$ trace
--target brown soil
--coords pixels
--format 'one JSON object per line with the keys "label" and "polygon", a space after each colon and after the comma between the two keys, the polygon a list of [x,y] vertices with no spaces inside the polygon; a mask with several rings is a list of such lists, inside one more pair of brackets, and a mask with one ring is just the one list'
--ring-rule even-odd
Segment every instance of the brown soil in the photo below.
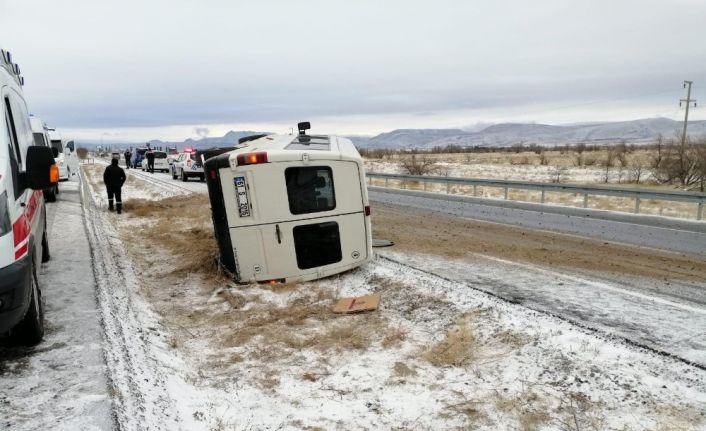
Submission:
{"label": "brown soil", "polygon": [[703,281],[706,273],[706,259],[690,255],[679,254],[579,237],[491,223],[448,216],[427,210],[421,210],[388,204],[376,203],[373,213],[373,236],[394,241],[396,250],[402,252],[423,253],[459,259],[466,258],[471,253],[479,253],[509,260],[545,266],[604,272],[632,276],[639,276],[662,279]]}

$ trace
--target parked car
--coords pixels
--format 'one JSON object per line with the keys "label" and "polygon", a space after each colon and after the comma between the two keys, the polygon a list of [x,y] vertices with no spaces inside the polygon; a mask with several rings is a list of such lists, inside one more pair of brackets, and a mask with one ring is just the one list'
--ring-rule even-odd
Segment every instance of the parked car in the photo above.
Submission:
{"label": "parked car", "polygon": [[295,282],[315,279],[346,271],[369,261],[372,257],[370,210],[362,158],[350,140],[341,137],[305,135],[309,123],[299,123],[299,135],[280,135],[260,136],[253,140],[241,139],[239,148],[206,161],[205,170],[215,232],[222,265],[233,274],[238,282]]}
{"label": "parked car", "polygon": [[[40,118],[30,115],[30,122],[34,139],[34,145],[43,146],[51,148],[51,145],[47,126]],[[59,186],[58,181],[53,184],[47,189],[43,190],[44,197],[47,202],[56,202],[56,197],[59,193]],[[58,160],[55,156],[55,162],[58,163]]]}
{"label": "parked car", "polygon": [[44,145],[34,145],[34,139],[22,87],[24,82],[18,66],[14,64],[10,53],[0,49],[0,114],[4,118],[0,122],[0,213],[0,335],[6,335],[19,344],[34,345],[43,339],[44,329],[42,290],[37,275],[40,263],[48,261],[50,257],[46,225],[46,210],[42,191],[58,181],[58,169],[51,149]]}
{"label": "parked car", "polygon": [[[167,159],[167,153],[160,151],[153,151],[155,156],[154,161],[154,170],[157,171],[170,172],[170,166]],[[141,160],[141,167],[142,171],[147,171],[147,159],[146,157]]]}

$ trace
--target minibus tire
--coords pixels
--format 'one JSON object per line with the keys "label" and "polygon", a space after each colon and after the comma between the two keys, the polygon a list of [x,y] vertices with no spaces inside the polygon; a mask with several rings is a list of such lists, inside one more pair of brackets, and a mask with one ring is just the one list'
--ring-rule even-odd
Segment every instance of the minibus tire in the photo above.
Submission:
{"label": "minibus tire", "polygon": [[42,340],[44,333],[44,319],[41,292],[38,285],[34,261],[32,259],[30,279],[30,302],[28,310],[24,317],[11,331],[11,340],[14,344],[26,346],[33,346],[37,344]]}

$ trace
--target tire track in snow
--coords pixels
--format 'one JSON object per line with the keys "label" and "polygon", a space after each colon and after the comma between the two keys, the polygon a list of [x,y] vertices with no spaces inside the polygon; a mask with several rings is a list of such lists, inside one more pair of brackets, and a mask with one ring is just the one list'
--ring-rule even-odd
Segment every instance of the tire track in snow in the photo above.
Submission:
{"label": "tire track in snow", "polygon": [[[669,358],[681,363],[706,371],[706,364],[702,364],[682,357],[676,354],[641,342],[618,334],[612,333],[600,328],[593,327],[585,322],[566,315],[542,308],[520,303],[514,298],[506,296],[482,287],[477,283],[472,283],[467,281],[455,279],[405,263],[397,259],[386,256],[378,253],[378,257],[415,271],[439,278],[449,282],[464,284],[471,289],[485,294],[502,301],[526,308],[535,312],[550,316],[569,323],[580,328],[590,332],[605,340],[621,342],[629,346],[641,349],[663,357]],[[489,283],[497,283],[497,280],[481,276],[476,276],[481,279],[485,279]]]}
{"label": "tire track in snow", "polygon": [[147,343],[148,335],[135,313],[149,313],[144,307],[135,303],[132,296],[137,284],[137,279],[131,269],[125,267],[120,250],[120,240],[114,235],[110,235],[102,219],[103,214],[97,211],[90,191],[90,184],[82,182],[81,188],[85,226],[93,260],[94,275],[97,283],[96,290],[106,342],[105,354],[109,381],[113,389],[114,416],[120,430],[165,430],[178,429],[178,419],[174,417],[175,408],[165,388],[165,377],[158,374],[152,365],[155,361],[149,353]]}

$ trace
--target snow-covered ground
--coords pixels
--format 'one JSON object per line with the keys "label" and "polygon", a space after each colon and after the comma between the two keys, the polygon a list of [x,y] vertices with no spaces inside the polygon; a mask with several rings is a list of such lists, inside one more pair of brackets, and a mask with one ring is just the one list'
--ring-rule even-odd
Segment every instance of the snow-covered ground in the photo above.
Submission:
{"label": "snow-covered ground", "polygon": [[[493,282],[525,286],[528,294],[545,283],[564,284],[567,297],[579,296],[588,302],[601,297],[601,289],[585,290],[599,281],[547,273],[532,268],[524,277],[521,269],[508,270],[506,262],[488,260],[472,268],[451,260],[437,260],[408,255],[394,255],[402,264],[381,257],[358,270],[315,282],[283,287],[254,286],[236,287],[197,268],[177,277],[169,274],[179,255],[167,249],[129,246],[128,241],[147,220],[127,213],[120,218],[101,209],[103,190],[95,187],[86,196],[86,218],[96,266],[98,298],[106,332],[106,358],[115,393],[116,416],[121,429],[685,429],[703,429],[706,412],[706,371],[576,326],[560,318],[511,303],[472,288],[470,281],[438,276],[428,270],[443,267],[458,276],[465,274],[476,284]],[[329,312],[335,298],[365,294],[379,291],[384,299],[378,312],[340,317]],[[124,190],[125,198],[163,199],[169,189],[137,179]],[[668,328],[698,337],[699,321],[685,322],[674,317]],[[704,352],[698,344],[694,350],[679,351],[696,359]],[[625,293],[626,304],[637,297]],[[173,196],[184,193],[175,187]],[[656,333],[661,340],[669,334]]]}
{"label": "snow-covered ground", "polygon": [[91,251],[85,234],[83,209],[80,201],[79,180],[74,178],[70,181],[61,183],[57,203],[47,204],[47,224],[52,259],[41,267],[38,280],[42,288],[45,306],[46,332],[44,341],[34,348],[0,347],[0,429],[15,430],[108,430],[113,428],[111,397],[103,356],[105,346],[101,334],[100,314],[96,302]]}

